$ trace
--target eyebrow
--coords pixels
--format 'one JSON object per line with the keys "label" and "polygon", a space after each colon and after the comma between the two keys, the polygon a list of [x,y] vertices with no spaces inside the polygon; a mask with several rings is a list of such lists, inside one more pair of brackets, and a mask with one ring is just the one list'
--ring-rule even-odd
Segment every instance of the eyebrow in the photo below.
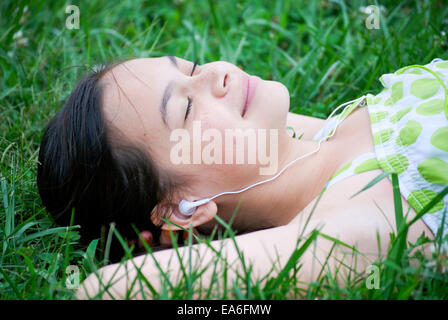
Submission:
{"label": "eyebrow", "polygon": [[[161,116],[164,123],[167,127],[169,127],[167,123],[166,117],[167,115],[167,104],[171,96],[174,85],[174,81],[170,81],[166,87],[163,95],[162,100],[160,107]],[[178,67],[177,62],[175,57],[171,55],[168,55],[167,58],[169,58],[170,62],[178,69]]]}

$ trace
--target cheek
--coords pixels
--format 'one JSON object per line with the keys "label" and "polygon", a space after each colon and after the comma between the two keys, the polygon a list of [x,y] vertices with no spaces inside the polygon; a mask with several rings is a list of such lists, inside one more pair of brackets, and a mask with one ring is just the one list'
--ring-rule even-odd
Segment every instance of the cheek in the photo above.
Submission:
{"label": "cheek", "polygon": [[229,106],[209,104],[201,108],[199,116],[194,119],[201,122],[201,127],[203,131],[211,128],[216,129],[223,134],[225,129],[231,129],[235,127],[237,123],[234,115],[228,110]]}

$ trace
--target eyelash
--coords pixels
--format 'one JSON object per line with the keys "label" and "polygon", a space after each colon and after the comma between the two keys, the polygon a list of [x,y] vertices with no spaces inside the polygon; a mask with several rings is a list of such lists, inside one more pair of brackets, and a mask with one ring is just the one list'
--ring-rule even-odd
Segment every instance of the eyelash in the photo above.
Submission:
{"label": "eyelash", "polygon": [[[192,104],[192,100],[189,96],[188,98],[188,102],[185,116],[184,120],[186,120],[191,110]],[[190,76],[192,76],[198,63],[198,60],[196,60],[193,66]]]}

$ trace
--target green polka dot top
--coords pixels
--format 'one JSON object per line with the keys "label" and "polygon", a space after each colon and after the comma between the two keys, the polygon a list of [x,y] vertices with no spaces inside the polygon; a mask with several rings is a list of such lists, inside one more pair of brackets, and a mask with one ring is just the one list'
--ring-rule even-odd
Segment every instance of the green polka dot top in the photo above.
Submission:
{"label": "green polka dot top", "polygon": [[[393,73],[385,74],[379,78],[384,88],[378,95],[367,94],[359,107],[367,106],[371,122],[371,128],[376,152],[361,155],[337,171],[325,185],[324,189],[352,175],[374,169],[397,173],[400,192],[417,213],[448,185],[448,62],[437,58],[427,65],[414,65],[402,68]],[[423,220],[435,235],[442,225],[443,217],[445,213],[443,236],[448,232],[448,193],[429,212],[422,216]],[[330,120],[328,124],[317,133],[312,140],[319,140],[332,132],[336,124],[341,122],[358,106],[354,103],[343,112]]]}

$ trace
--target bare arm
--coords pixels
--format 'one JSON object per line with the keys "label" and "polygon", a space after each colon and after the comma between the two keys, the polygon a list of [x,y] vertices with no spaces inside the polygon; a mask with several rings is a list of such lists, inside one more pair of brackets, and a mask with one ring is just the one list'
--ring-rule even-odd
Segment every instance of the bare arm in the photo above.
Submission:
{"label": "bare arm", "polygon": [[[287,263],[296,248],[296,240],[302,231],[302,226],[294,224],[254,232],[234,237],[239,251],[244,254],[246,267],[253,264],[252,280],[259,279],[271,272],[269,277],[275,277]],[[106,266],[99,271],[106,283],[110,281],[114,283],[109,290],[102,298],[109,299],[111,294],[115,299],[124,299],[137,273],[136,266],[141,267],[141,272],[154,288],[156,292],[160,292],[162,288],[161,279],[164,279],[159,272],[159,266],[164,272],[171,270],[168,275],[169,281],[175,286],[182,277],[180,270],[182,266],[188,271],[190,250],[188,246],[178,249],[182,260],[181,264],[174,250],[170,249],[156,252],[153,255],[159,265],[158,267],[150,254],[134,258],[121,265],[117,264]],[[222,270],[213,278],[213,262],[217,260],[217,255],[204,243],[191,246],[191,266],[203,268],[207,265],[210,265],[201,276],[202,288],[207,288],[219,281],[223,282],[222,269],[227,268],[227,284],[230,288],[232,283],[237,277],[237,273],[244,274],[244,268],[234,244],[231,239],[211,241],[214,250],[221,252],[226,259],[227,265],[222,262],[218,262],[217,270]],[[328,239],[318,236],[315,242],[308,247],[299,260],[293,264],[303,264],[297,276],[303,284],[298,286],[305,288],[307,283],[316,279],[334,243]],[[99,291],[99,283],[95,274],[91,274],[83,283],[87,290],[90,298]],[[345,264],[349,265],[353,264],[350,257],[343,259],[343,253],[337,250],[333,253],[334,259],[329,259],[329,267],[333,269],[339,264],[337,260],[344,260]],[[308,226],[304,237],[299,246],[303,245],[313,229],[320,223],[316,221]],[[137,281],[130,296],[139,299],[143,298]],[[357,261],[357,271],[362,273],[370,262],[366,261]],[[82,287],[77,293],[77,298],[82,299],[88,298]],[[145,298],[151,298],[150,292],[144,284]],[[332,229],[330,223],[328,231]],[[197,280],[194,286],[198,285]],[[223,283],[219,283],[221,288]]]}

